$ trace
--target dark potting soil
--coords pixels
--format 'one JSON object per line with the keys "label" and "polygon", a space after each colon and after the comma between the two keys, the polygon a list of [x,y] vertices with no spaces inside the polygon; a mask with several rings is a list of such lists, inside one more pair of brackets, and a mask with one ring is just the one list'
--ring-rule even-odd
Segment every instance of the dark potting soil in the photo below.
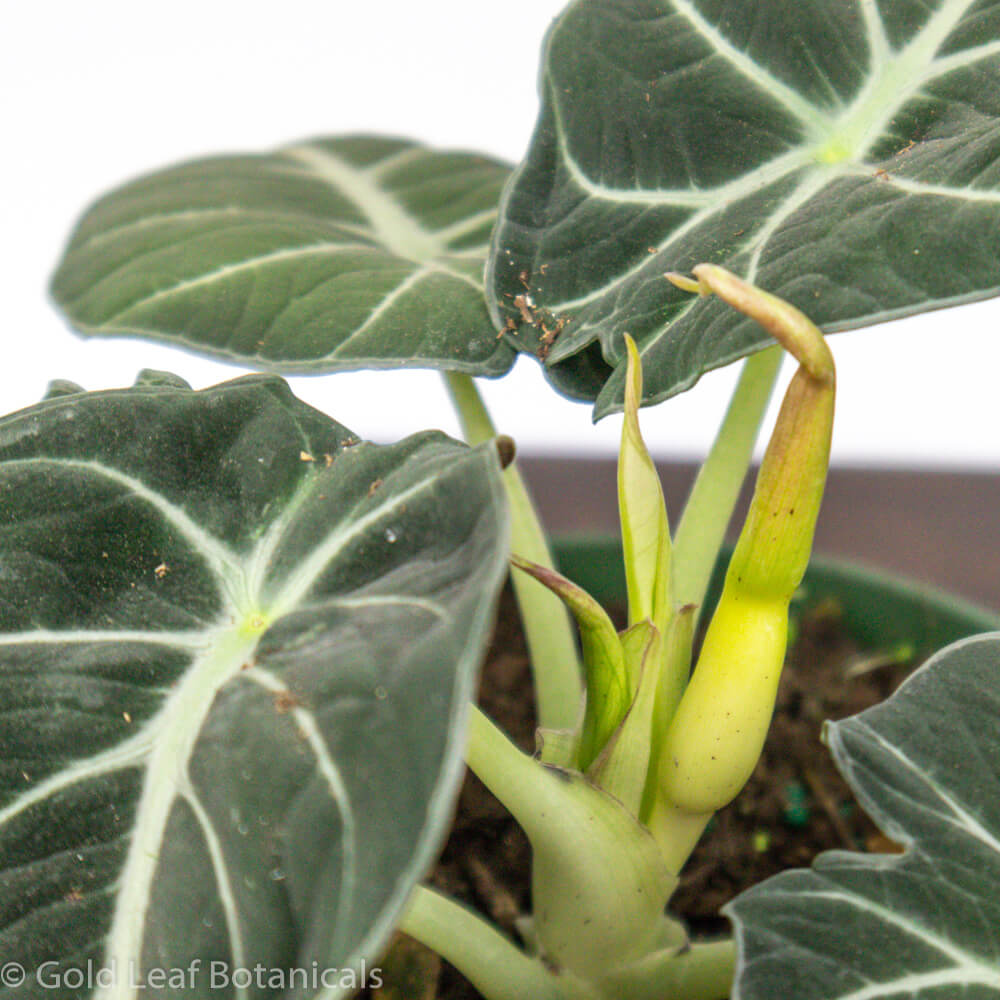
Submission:
{"label": "dark potting soil", "polygon": [[[859,808],[819,738],[823,720],[850,716],[888,697],[914,665],[864,655],[843,630],[837,606],[821,604],[796,621],[765,752],[746,788],[731,805],[717,814],[687,864],[668,908],[687,922],[692,938],[728,933],[728,922],[718,914],[721,906],[744,889],[787,868],[808,866],[817,853],[832,848],[877,851],[895,850]],[[436,887],[479,910],[516,939],[515,920],[530,911],[530,850],[521,829],[471,773],[462,788],[453,830],[430,880]],[[480,705],[524,750],[533,752],[535,722],[530,669],[516,608],[508,587],[503,596],[497,625],[481,681]],[[452,968],[429,951],[399,935],[382,964],[386,987],[365,996],[387,1000],[479,1000],[479,994]]]}

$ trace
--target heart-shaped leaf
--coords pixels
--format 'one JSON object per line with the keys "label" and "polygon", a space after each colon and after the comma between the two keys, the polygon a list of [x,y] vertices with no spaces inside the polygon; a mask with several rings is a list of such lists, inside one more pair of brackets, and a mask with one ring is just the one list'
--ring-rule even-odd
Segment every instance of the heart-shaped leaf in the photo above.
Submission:
{"label": "heart-shaped leaf", "polygon": [[80,220],[53,282],[52,293],[76,329],[86,335],[146,337],[265,370],[303,373],[365,368],[428,367],[495,376],[509,370],[515,353],[497,337],[484,302],[482,279],[488,241],[508,167],[480,155],[436,152],[406,140],[352,136],[315,140],[262,155],[228,156],[186,163],[134,181],[99,200]]}
{"label": "heart-shaped leaf", "polygon": [[736,925],[741,957],[734,998],[753,1000],[794,997],[798,1000],[875,1000],[879,998],[997,1000],[1000,996],[1000,899],[1000,632],[961,641],[935,656],[884,703],[847,720],[828,725],[827,736],[836,762],[868,813],[891,839],[908,846],[903,855],[863,855],[837,851],[820,855],[811,870],[782,873],[743,894],[726,908]]}
{"label": "heart-shaped leaf", "polygon": [[626,365],[623,334],[630,333],[640,345],[648,403],[690,387],[702,373],[767,346],[767,337],[756,324],[712,299],[693,299],[669,285],[663,273],[716,262],[798,306],[829,332],[997,294],[1000,285],[1000,21],[991,4],[969,0],[762,0],[739,4],[702,0],[576,0],[551,29],[544,53],[541,114],[529,154],[505,194],[486,283],[498,323],[507,323],[509,342],[543,358],[553,385],[572,396],[596,400],[596,416],[621,409]]}
{"label": "heart-shaped leaf", "polygon": [[[437,433],[419,434],[391,447],[359,443],[341,426],[296,400],[278,377],[252,376],[197,393],[169,378],[154,375],[126,391],[63,393],[0,421],[0,960],[19,963],[28,981],[0,997],[72,996],[115,1000],[148,996],[331,998],[352,992],[360,961],[373,959],[445,833],[461,770],[465,713],[505,564],[503,497],[498,461],[489,446],[472,451]],[[155,976],[187,969],[183,990],[156,991]],[[93,962],[88,987],[51,991],[52,982],[67,982]],[[265,969],[267,984],[245,987],[255,965]]]}

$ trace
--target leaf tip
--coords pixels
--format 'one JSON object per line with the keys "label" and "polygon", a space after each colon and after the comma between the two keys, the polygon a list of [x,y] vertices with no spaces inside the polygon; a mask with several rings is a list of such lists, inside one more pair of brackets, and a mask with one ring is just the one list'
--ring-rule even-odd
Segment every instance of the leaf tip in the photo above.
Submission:
{"label": "leaf tip", "polygon": [[637,413],[642,397],[643,379],[640,353],[634,339],[626,332],[624,338],[627,355],[627,364],[625,386],[625,403],[626,423],[634,422],[637,417]]}
{"label": "leaf tip", "polygon": [[702,296],[709,294],[709,290],[699,281],[688,277],[677,272],[666,272],[664,276],[677,288],[683,291]]}

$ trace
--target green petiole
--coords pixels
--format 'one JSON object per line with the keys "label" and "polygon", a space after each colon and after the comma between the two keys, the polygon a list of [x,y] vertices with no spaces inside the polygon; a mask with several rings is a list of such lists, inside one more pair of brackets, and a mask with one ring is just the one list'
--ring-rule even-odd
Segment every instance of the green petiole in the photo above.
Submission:
{"label": "green petiole", "polygon": [[[539,727],[552,730],[573,730],[578,723],[581,709],[582,686],[580,663],[568,613],[558,598],[537,581],[523,574],[513,574],[513,581],[534,674]],[[546,537],[528,490],[515,461],[504,472],[511,522],[511,548],[513,552],[535,564],[551,569],[554,565]],[[494,438],[496,431],[473,379],[462,373],[445,372],[443,377],[469,444],[475,445]]]}
{"label": "green petiole", "polygon": [[[469,908],[428,887],[416,886],[401,922],[400,929],[440,955],[457,968],[487,1000],[568,1000],[566,986],[538,960],[528,955],[490,923]],[[576,984],[575,999],[589,1000],[588,994],[582,991],[582,984]]]}

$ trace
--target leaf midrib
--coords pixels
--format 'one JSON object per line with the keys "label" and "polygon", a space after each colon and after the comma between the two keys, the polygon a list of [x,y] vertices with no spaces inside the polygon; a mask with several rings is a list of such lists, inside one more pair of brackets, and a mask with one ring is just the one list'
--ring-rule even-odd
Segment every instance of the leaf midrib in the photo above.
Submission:
{"label": "leaf midrib", "polygon": [[[871,175],[863,161],[895,113],[937,74],[920,71],[924,67],[934,67],[933,55],[965,15],[973,0],[946,3],[902,50],[869,72],[869,82],[850,105],[837,117],[810,105],[810,120],[796,113],[797,121],[819,128],[821,117],[824,134],[817,130],[813,139],[717,188],[635,190],[610,188],[590,180],[570,152],[555,80],[548,79],[548,95],[553,108],[558,149],[573,183],[591,197],[626,203],[687,207],[696,211],[663,239],[656,249],[661,254],[689,232],[734,202],[766,185],[777,182],[805,167],[810,175],[795,191],[814,186],[814,196],[824,187],[810,178],[835,180],[843,176]],[[576,312],[603,297],[650,266],[648,259],[642,259],[592,291],[568,300],[544,303],[553,313]],[[823,146],[841,135],[850,150],[842,165],[816,162]],[[939,185],[925,186],[911,180],[898,186],[908,193],[932,194],[960,199],[964,191]],[[553,365],[579,350],[577,342],[566,338],[562,352],[557,345],[547,360]],[[768,239],[777,227],[766,222],[756,235],[767,234],[754,248],[754,261],[758,262]],[[675,8],[694,25],[698,13],[684,0],[671,0]],[[942,74],[955,68],[954,56],[941,61]],[[978,59],[993,53],[991,46],[971,50]],[[969,200],[998,200],[983,192]],[[880,53],[870,37],[872,59],[876,61]],[[776,212],[784,212],[788,199],[784,199]],[[738,69],[743,65],[728,58]]]}
{"label": "leaf midrib", "polygon": [[369,171],[358,170],[336,155],[312,145],[286,147],[280,154],[293,159],[306,166],[312,174],[348,198],[370,222],[378,240],[394,255],[421,263],[445,255],[447,246],[435,235],[425,229],[387,192],[381,187]]}
{"label": "leaf midrib", "polygon": [[[120,880],[121,890],[117,898],[106,951],[106,963],[113,969],[136,968],[141,955],[153,882],[167,823],[176,800],[191,786],[187,769],[196,742],[219,688],[252,659],[259,637],[229,626],[219,630],[209,652],[193,662],[161,710],[147,725],[154,735],[144,777],[132,839]],[[94,1000],[132,1000],[136,995],[130,976],[116,976],[110,986],[98,989]]]}
{"label": "leaf midrib", "polygon": [[880,139],[893,116],[929,81],[956,68],[950,59],[939,73],[929,72],[935,65],[934,54],[954,30],[975,0],[951,1],[944,4],[897,54],[889,58],[881,65],[869,68],[868,82],[838,121],[831,123],[833,132],[845,135],[845,144],[853,152],[849,158],[853,163],[862,160]]}
{"label": "leaf midrib", "polygon": [[[174,802],[181,795],[194,795],[187,771],[193,748],[219,688],[251,662],[265,623],[274,624],[301,602],[338,553],[356,537],[437,482],[439,472],[435,468],[405,490],[393,494],[360,517],[352,517],[346,525],[338,526],[316,547],[270,602],[264,596],[269,562],[301,510],[318,488],[324,477],[315,472],[308,474],[283,515],[273,522],[241,567],[249,604],[237,608],[241,620],[219,627],[209,651],[189,667],[178,687],[155,718],[147,724],[154,736],[137,812],[135,831],[120,881],[123,891],[117,900],[105,959],[112,968],[132,968],[141,954],[147,912],[161,844]],[[135,1000],[125,980],[97,993],[94,1000]],[[263,626],[250,632],[246,624],[253,615]],[[350,810],[345,798],[334,795],[339,808]],[[240,928],[229,926],[235,949]],[[235,914],[227,913],[227,920],[235,922]]]}

